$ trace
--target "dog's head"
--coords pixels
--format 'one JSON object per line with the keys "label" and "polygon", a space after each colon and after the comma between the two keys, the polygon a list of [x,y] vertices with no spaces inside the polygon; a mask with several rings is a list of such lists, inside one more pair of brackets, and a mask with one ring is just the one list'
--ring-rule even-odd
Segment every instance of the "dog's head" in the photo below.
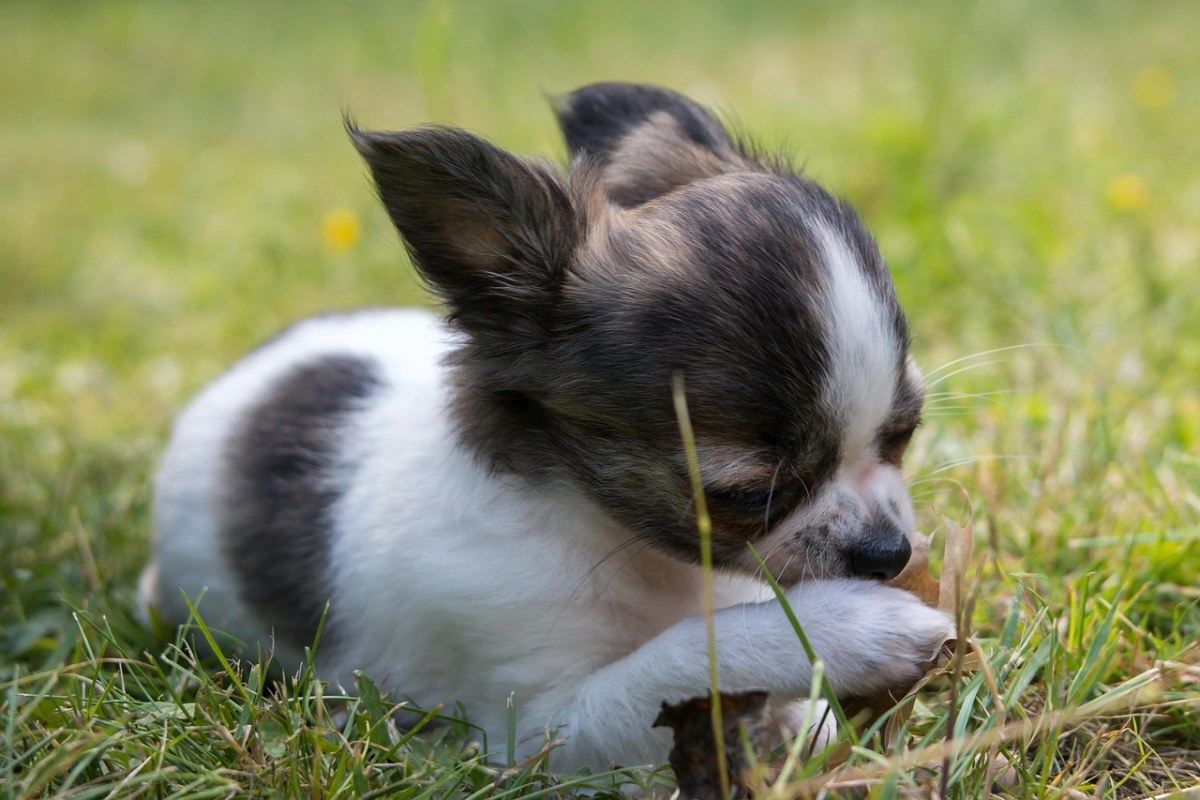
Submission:
{"label": "dog's head", "polygon": [[572,161],[568,180],[547,164],[521,160],[459,129],[427,128],[397,133],[350,132],[376,180],[381,197],[418,267],[466,336],[455,358],[457,386],[456,411],[464,439],[494,466],[535,482],[571,480],[621,523],[660,548],[689,561],[698,557],[694,500],[672,398],[673,376],[682,375],[713,527],[714,561],[720,566],[752,571],[756,566],[745,543],[752,542],[781,581],[792,582],[806,576],[892,577],[907,561],[914,517],[898,465],[920,417],[922,380],[909,359],[907,326],[887,270],[873,240],[851,208],[776,161],[763,159],[738,144],[708,112],[680,95],[652,87],[602,83],[568,95],[557,109]]}

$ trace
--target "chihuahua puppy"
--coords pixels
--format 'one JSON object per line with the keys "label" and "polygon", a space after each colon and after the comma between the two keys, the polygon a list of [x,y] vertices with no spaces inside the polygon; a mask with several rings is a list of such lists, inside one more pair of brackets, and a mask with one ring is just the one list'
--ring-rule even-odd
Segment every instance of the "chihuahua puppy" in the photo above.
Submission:
{"label": "chihuahua puppy", "polygon": [[852,208],[784,165],[737,142],[708,111],[676,93],[648,86],[600,83],[566,96],[556,108],[571,159],[568,177],[545,163],[517,158],[460,129],[432,127],[386,134],[347,128],[416,267],[447,309],[445,320],[414,310],[371,310],[304,321],[253,352],[196,397],[178,420],[156,482],[155,555],[142,580],[142,602],[170,623],[188,620],[187,597],[208,625],[296,664],[325,619],[315,661],[322,678],[349,687],[357,670],[421,707],[462,702],[498,752],[505,749],[507,700],[515,696],[517,753],[531,755],[550,732],[565,742],[551,757],[557,770],[665,761],[671,734],[651,726],[662,704],[706,693],[709,682],[695,506],[672,396],[673,377],[682,376],[713,528],[720,686],[725,692],[765,687],[779,713],[809,693],[812,668],[781,606],[758,578],[748,543],[764,556],[839,695],[869,695],[910,684],[953,631],[948,617],[882,582],[905,566],[914,519],[899,464],[921,414],[923,383],[908,354],[908,329],[883,258]]}

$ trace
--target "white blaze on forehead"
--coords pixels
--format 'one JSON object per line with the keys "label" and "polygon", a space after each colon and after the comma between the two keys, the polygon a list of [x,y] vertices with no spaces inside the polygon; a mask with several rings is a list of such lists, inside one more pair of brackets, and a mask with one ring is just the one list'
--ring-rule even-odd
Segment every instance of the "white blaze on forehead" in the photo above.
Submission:
{"label": "white blaze on forehead", "polygon": [[901,346],[892,327],[887,306],[870,285],[861,265],[846,241],[827,224],[819,222],[813,228],[827,268],[828,286],[824,299],[829,314],[826,324],[830,354],[830,376],[824,390],[825,401],[843,423],[843,462],[861,459],[890,410],[897,379],[898,358]]}

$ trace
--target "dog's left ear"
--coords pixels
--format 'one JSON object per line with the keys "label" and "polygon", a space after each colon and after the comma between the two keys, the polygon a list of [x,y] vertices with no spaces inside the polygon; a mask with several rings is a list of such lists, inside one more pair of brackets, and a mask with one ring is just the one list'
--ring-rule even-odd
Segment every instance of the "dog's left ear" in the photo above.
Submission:
{"label": "dog's left ear", "polygon": [[638,205],[697,180],[727,172],[756,168],[712,114],[683,95],[659,87],[622,83],[602,83],[585,87],[555,100],[555,110],[573,161],[583,158],[596,162],[601,168],[605,192],[612,201],[627,208]]}
{"label": "dog's left ear", "polygon": [[503,346],[524,344],[548,330],[558,294],[580,236],[580,224],[559,173],[548,165],[520,159],[464,131],[451,128],[423,128],[398,132],[361,131],[347,121],[348,134],[373,175],[380,197],[420,273],[445,302],[451,318],[472,335]]}

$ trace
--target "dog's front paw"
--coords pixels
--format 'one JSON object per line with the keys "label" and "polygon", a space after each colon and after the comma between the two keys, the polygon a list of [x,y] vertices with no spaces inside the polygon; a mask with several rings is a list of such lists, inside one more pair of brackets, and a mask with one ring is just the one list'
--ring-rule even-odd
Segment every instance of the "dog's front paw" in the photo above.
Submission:
{"label": "dog's front paw", "polygon": [[869,697],[889,692],[906,692],[929,668],[941,647],[955,636],[954,622],[948,614],[929,607],[908,592],[874,583],[856,581],[842,583],[841,601],[833,612],[838,623],[822,631],[824,636],[813,644],[818,656],[826,663],[826,678],[839,696]]}

